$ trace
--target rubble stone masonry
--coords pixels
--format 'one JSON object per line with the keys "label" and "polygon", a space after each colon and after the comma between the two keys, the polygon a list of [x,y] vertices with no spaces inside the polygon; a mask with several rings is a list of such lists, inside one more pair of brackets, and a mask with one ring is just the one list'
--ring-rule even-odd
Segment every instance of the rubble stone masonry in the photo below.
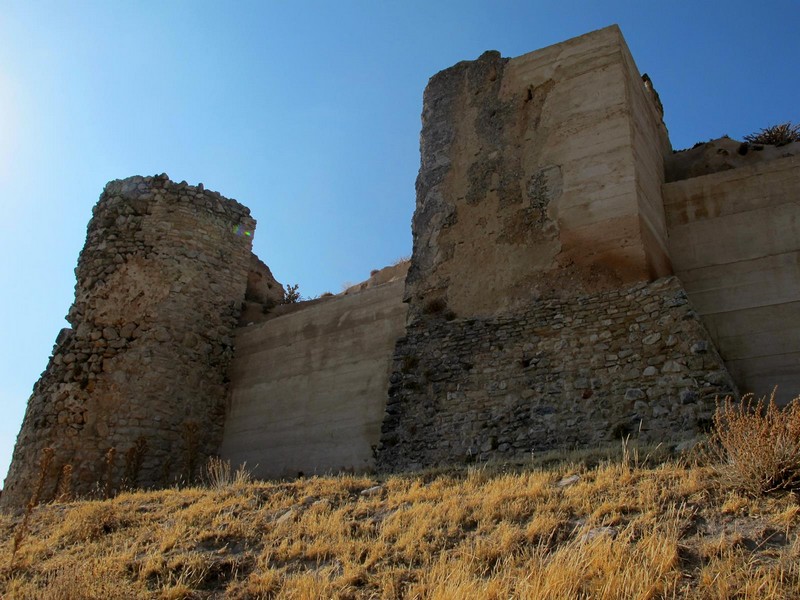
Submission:
{"label": "rubble stone masonry", "polygon": [[2,496],[3,506],[25,505],[39,476],[38,463],[43,447],[54,448],[54,460],[45,476],[44,500],[53,497],[64,465],[72,465],[71,488],[78,495],[117,490],[124,486],[155,486],[193,477],[205,458],[218,449],[223,428],[226,393],[226,370],[232,355],[232,334],[246,290],[255,222],[247,208],[214,192],[172,181],[163,175],[111,181],[103,191],[88,227],[86,243],[78,261],[75,300],[67,317],[72,327],[60,332],[48,365],[31,396]]}
{"label": "rubble stone masonry", "polygon": [[527,309],[501,316],[459,319],[440,306],[408,326],[405,337],[398,340],[378,456],[380,469],[396,470],[490,459],[513,460],[544,450],[593,446],[618,441],[630,433],[645,442],[672,442],[695,435],[708,427],[717,396],[735,392],[735,387],[697,314],[692,308],[678,279],[671,277],[622,289],[564,299],[553,298],[532,303]]}
{"label": "rubble stone masonry", "polygon": [[629,433],[644,442],[677,443],[707,428],[718,396],[765,392],[780,382],[784,402],[798,394],[799,272],[797,147],[764,148],[723,140],[673,154],[652,80],[640,74],[617,26],[611,26],[513,59],[492,51],[433,75],[424,93],[412,257],[335,296],[291,304],[267,266],[251,255],[254,221],[247,208],[216,193],[156,175],[109,182],[95,208],[76,272],[75,300],[46,369],[33,390],[0,502],[0,507],[24,507],[40,478],[38,462],[46,447],[54,450],[41,499],[47,501],[69,483],[74,496],[103,495],[128,487],[155,487],[194,479],[209,454],[249,466],[265,477],[339,470],[400,470],[489,459],[517,461],[533,452],[616,443]]}

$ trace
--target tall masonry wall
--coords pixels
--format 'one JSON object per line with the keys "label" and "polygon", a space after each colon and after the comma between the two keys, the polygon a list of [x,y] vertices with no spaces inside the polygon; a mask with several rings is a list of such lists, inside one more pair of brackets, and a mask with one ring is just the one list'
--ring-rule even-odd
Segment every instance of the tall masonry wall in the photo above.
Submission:
{"label": "tall masonry wall", "polygon": [[405,289],[410,318],[406,333],[397,343],[378,460],[382,468],[395,469],[481,458],[518,458],[536,450],[611,441],[637,429],[645,439],[660,441],[692,436],[706,426],[716,395],[736,389],[704,328],[691,308],[679,280],[671,277],[666,224],[660,193],[664,178],[664,158],[672,153],[655,94],[639,75],[617,27],[610,27],[511,60],[490,52],[441,72],[430,80],[424,95],[420,169],[413,226],[413,252]]}
{"label": "tall masonry wall", "polygon": [[216,452],[221,439],[226,397],[226,371],[232,355],[233,331],[245,292],[255,223],[247,208],[212,191],[172,182],[164,175],[112,181],[105,187],[88,226],[86,242],[77,264],[75,300],[67,316],[72,328],[61,331],[47,367],[31,396],[2,495],[3,506],[21,505],[27,502],[38,474],[38,460],[44,447],[54,448],[54,461],[46,475],[44,499],[53,497],[63,465],[72,465],[71,491],[83,496],[103,487],[167,485],[179,478],[189,479],[207,455]]}
{"label": "tall masonry wall", "polygon": [[395,354],[379,459],[383,468],[400,469],[475,460],[524,458],[534,452],[560,448],[585,447],[617,441],[628,434],[637,434],[642,441],[666,442],[692,436],[709,423],[716,395],[730,392],[734,385],[678,280],[671,276],[651,283],[568,298],[552,298],[531,303],[526,309],[494,317],[447,320],[443,314],[426,315],[410,325]]}
{"label": "tall masonry wall", "polygon": [[[533,294],[548,295],[609,288],[671,274],[663,249],[666,245],[663,209],[658,195],[663,178],[663,160],[671,148],[654,101],[632,63],[618,28],[613,26],[513,59],[502,59],[497,52],[487,52],[476,61],[464,61],[432,77],[424,93],[420,172],[417,181],[417,205],[412,224],[414,243],[407,290],[412,312],[432,298],[445,298],[449,307],[461,317],[492,314],[529,301]],[[645,151],[633,151],[641,137],[649,142]]]}
{"label": "tall masonry wall", "polygon": [[72,491],[80,495],[127,485],[156,486],[192,477],[207,456],[216,453],[265,477],[377,468],[395,470],[492,458],[517,460],[538,450],[599,444],[637,431],[644,440],[669,442],[691,437],[706,427],[717,396],[741,390],[762,393],[779,383],[784,401],[800,392],[800,231],[798,227],[799,145],[756,149],[725,138],[673,155],[653,84],[640,75],[616,25],[510,60],[493,51],[435,74],[425,88],[412,257],[333,298],[291,305],[267,266],[250,253],[254,222],[246,208],[215,193],[157,176],[110,182],[96,205],[78,265],[75,301],[46,370],[33,390],[0,503],[19,507],[29,500],[43,447],[56,450],[45,479],[44,500],[54,496],[62,466],[72,465]]}
{"label": "tall masonry wall", "polygon": [[786,402],[800,394],[800,155],[786,157],[669,183],[662,187],[669,230],[670,252],[675,269],[741,391],[765,394],[778,384],[779,401]]}
{"label": "tall masonry wall", "polygon": [[261,323],[238,329],[236,333],[236,355],[231,367],[231,397],[220,454],[234,464],[246,463],[257,477],[274,477],[319,474],[331,471],[365,471],[374,467],[374,457],[385,407],[392,353],[397,339],[403,334],[407,307],[402,301],[403,279],[347,295],[330,298]]}

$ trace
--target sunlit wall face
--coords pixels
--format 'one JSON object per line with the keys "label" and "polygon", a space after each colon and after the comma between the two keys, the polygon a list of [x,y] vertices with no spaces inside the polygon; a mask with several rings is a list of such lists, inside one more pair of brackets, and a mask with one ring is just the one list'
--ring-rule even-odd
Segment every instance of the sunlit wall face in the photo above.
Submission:
{"label": "sunlit wall face", "polygon": [[800,79],[791,75],[800,49],[800,4],[797,0],[651,3],[622,0],[553,2],[465,0],[425,3],[308,1],[304,2],[215,2],[2,0],[0,8],[0,314],[0,480],[5,474],[31,389],[44,367],[73,296],[75,264],[93,207],[107,180],[166,172],[173,180],[205,185],[247,205],[259,223],[253,247],[280,282],[298,284],[302,296],[341,291],[343,283],[363,281],[371,271],[410,253],[423,88],[434,73],[492,48],[511,58],[617,22],[640,69],[649,74],[662,100],[673,146],[680,149],[727,133],[736,138],[776,122],[800,119],[797,109]]}

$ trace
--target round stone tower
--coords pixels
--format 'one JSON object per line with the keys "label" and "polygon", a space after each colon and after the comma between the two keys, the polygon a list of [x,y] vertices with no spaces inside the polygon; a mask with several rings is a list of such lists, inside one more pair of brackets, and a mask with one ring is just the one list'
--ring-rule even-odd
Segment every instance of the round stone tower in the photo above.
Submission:
{"label": "round stone tower", "polygon": [[39,462],[44,448],[53,448],[53,458],[44,474],[43,500],[53,496],[60,487],[80,496],[132,486],[156,486],[194,479],[206,457],[217,450],[221,437],[225,407],[228,364],[232,354],[232,335],[245,293],[255,223],[246,207],[198,185],[176,184],[163,175],[108,182],[93,212],[76,271],[75,299],[67,318],[72,328],[61,330],[48,365],[32,392],[0,502],[4,507],[25,505],[41,477]]}

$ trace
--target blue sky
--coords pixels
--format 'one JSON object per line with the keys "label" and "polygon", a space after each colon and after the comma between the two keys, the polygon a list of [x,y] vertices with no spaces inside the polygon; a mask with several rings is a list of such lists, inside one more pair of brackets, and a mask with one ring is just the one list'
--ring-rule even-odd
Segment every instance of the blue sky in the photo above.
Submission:
{"label": "blue sky", "polygon": [[172,0],[128,2],[5,0],[0,15],[0,251],[0,478],[5,474],[30,390],[43,369],[73,297],[74,269],[94,203],[108,180],[139,174],[168,173],[173,180],[205,185],[249,206],[259,223],[253,247],[282,283],[298,283],[304,295],[341,291],[343,283],[364,280],[372,270],[410,253],[422,92],[430,75],[463,59],[473,59],[489,48],[513,57],[613,23],[619,24],[640,70],[650,75],[665,107],[665,118],[675,149],[725,134],[738,137],[776,122],[799,121],[800,1],[544,1],[442,2],[340,1],[185,2]]}

